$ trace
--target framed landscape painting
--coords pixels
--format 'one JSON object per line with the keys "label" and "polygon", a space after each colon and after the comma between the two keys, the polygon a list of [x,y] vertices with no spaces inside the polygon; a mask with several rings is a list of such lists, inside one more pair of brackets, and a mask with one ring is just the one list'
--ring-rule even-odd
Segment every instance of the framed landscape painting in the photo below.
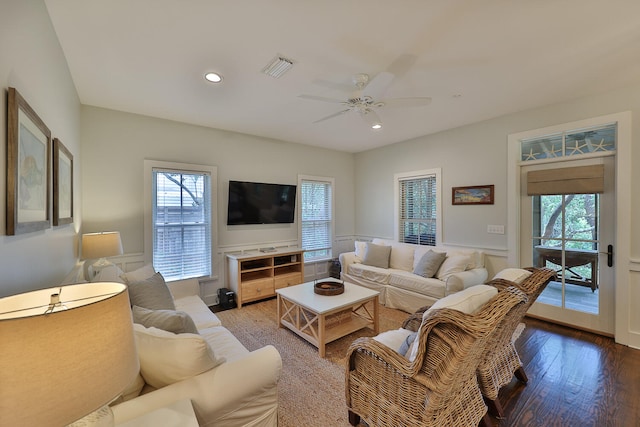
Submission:
{"label": "framed landscape painting", "polygon": [[48,128],[15,88],[9,88],[8,94],[7,147],[7,235],[13,235],[42,230],[50,227],[50,171],[51,133]]}
{"label": "framed landscape painting", "polygon": [[494,204],[494,185],[484,185],[480,186],[452,187],[452,205],[466,205],[489,204]]}
{"label": "framed landscape painting", "polygon": [[73,157],[70,152],[58,138],[54,138],[53,169],[53,222],[54,226],[66,224],[73,222]]}

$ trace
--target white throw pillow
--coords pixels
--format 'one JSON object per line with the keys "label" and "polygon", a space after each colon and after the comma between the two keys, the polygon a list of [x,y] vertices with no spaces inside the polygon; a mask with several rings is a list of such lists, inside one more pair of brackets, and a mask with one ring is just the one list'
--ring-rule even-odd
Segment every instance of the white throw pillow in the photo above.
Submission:
{"label": "white throw pillow", "polygon": [[437,272],[436,277],[441,280],[446,280],[446,278],[452,274],[465,271],[470,263],[470,258],[465,255],[456,255],[454,256],[448,256],[443,262]]}
{"label": "white throw pillow", "polygon": [[146,264],[146,265],[136,270],[122,274],[121,277],[127,284],[131,283],[145,280],[153,276],[156,272],[152,264]]}
{"label": "white throw pillow", "polygon": [[400,328],[399,329],[386,331],[372,338],[373,339],[398,352],[400,348],[408,336],[414,332],[406,329]]}
{"label": "white throw pillow", "polygon": [[209,345],[201,335],[187,333],[181,334],[175,334],[155,328],[147,328],[139,324],[134,324],[134,331],[140,363],[141,374],[146,383],[156,388],[160,388],[165,386],[194,376],[209,370],[224,362],[224,359],[218,359]]}
{"label": "white throw pillow", "polygon": [[355,241],[355,255],[357,259],[358,262],[361,262],[364,257],[365,252],[366,248],[366,243],[368,242],[359,241]]}
{"label": "white throw pillow", "polygon": [[503,279],[511,281],[517,284],[520,284],[533,273],[530,271],[518,268],[507,268],[502,270],[494,276],[494,279]]}
{"label": "white throw pillow", "polygon": [[[482,284],[469,287],[462,291],[452,294],[437,301],[427,310],[423,313],[423,321],[429,316],[433,310],[447,308],[457,310],[470,315],[479,309],[498,293],[497,288],[487,285]],[[419,341],[416,337],[408,352],[410,361],[414,361],[417,355],[418,348],[415,344]],[[422,324],[418,330],[417,338],[420,334]]]}
{"label": "white throw pillow", "polygon": [[393,269],[397,269],[407,271],[413,271],[414,255],[414,248],[403,244],[394,244],[392,247],[390,256],[389,267]]}

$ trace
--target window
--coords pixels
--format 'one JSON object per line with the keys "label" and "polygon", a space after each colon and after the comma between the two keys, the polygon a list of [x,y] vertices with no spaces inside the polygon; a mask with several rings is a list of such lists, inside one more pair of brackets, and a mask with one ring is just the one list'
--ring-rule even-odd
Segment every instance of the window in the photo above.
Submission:
{"label": "window", "polygon": [[536,137],[528,139],[524,139],[520,141],[521,160],[522,162],[561,157],[575,156],[579,155],[610,151],[615,151],[616,147],[616,134],[617,128],[616,124],[610,124],[608,125],[561,132],[540,137]]}
{"label": "window", "polygon": [[299,177],[301,219],[300,224],[301,245],[305,252],[305,261],[311,261],[332,258],[333,226],[333,189],[334,183],[333,178]]}
{"label": "window", "polygon": [[150,235],[150,239],[144,238],[151,250],[153,266],[167,281],[212,275],[212,231],[216,229],[214,225],[215,211],[213,204],[215,197],[216,169],[212,167],[191,165],[179,165],[162,162],[145,161],[145,172],[151,179],[149,199],[150,209],[150,230],[146,230]]}
{"label": "window", "polygon": [[400,242],[433,246],[439,241],[439,174],[439,170],[430,170],[395,175],[397,193],[396,226],[397,233],[396,240]]}

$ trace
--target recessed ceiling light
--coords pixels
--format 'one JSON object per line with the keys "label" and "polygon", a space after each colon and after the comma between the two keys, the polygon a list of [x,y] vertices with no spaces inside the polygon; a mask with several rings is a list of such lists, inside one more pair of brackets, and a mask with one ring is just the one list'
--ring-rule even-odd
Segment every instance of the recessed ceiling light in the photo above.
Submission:
{"label": "recessed ceiling light", "polygon": [[204,77],[207,81],[215,83],[218,83],[222,81],[222,77],[220,74],[213,72],[209,72],[205,74]]}
{"label": "recessed ceiling light", "polygon": [[376,123],[371,126],[373,130],[378,130],[382,128],[382,124],[378,123]]}

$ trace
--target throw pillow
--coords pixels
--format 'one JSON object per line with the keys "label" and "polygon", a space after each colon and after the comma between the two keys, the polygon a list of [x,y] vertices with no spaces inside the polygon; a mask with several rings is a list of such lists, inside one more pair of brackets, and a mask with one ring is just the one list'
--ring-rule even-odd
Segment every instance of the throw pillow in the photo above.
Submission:
{"label": "throw pillow", "polygon": [[134,324],[134,331],[140,362],[141,374],[146,383],[156,388],[160,388],[165,386],[194,376],[209,370],[224,362],[224,359],[218,359],[208,343],[200,335],[187,333],[181,334],[175,334],[155,328],[146,328],[142,325]]}
{"label": "throw pillow", "polygon": [[446,258],[446,254],[430,250],[424,254],[414,269],[413,273],[421,276],[427,278],[432,278],[436,273]]}
{"label": "throw pillow", "polygon": [[406,357],[413,343],[415,342],[418,332],[416,331],[417,332],[413,332],[405,338],[405,339],[402,343],[398,351],[400,354]]}
{"label": "throw pillow", "polygon": [[382,268],[389,268],[389,261],[391,250],[391,246],[384,246],[378,245],[371,243],[367,243],[365,253],[362,264]]}
{"label": "throw pillow", "polygon": [[401,243],[397,243],[392,246],[389,262],[389,267],[393,269],[397,269],[405,271],[412,271],[413,267],[414,259],[414,247]]}
{"label": "throw pillow", "polygon": [[505,268],[495,275],[494,279],[503,279],[511,281],[517,284],[520,284],[533,273],[530,271],[518,268]]}
{"label": "throw pillow", "polygon": [[167,286],[161,273],[157,273],[145,280],[129,283],[128,288],[131,305],[142,307],[152,310],[175,310],[176,308],[171,293]]}
{"label": "throw pillow", "polygon": [[[494,287],[485,284],[472,286],[462,291],[452,294],[437,301],[427,310],[423,313],[423,321],[429,317],[434,310],[446,308],[457,310],[470,315],[479,309],[498,293],[498,290]],[[417,355],[418,349],[415,340],[410,347],[409,360],[414,361]],[[419,337],[421,325],[417,332]]]}
{"label": "throw pillow", "polygon": [[373,339],[383,344],[387,347],[392,349],[400,353],[399,349],[401,348],[403,344],[406,340],[408,336],[413,332],[405,329],[399,328],[400,329],[386,331],[377,335]]}
{"label": "throw pillow", "polygon": [[121,276],[125,283],[130,283],[142,281],[154,275],[156,272],[154,268],[151,264],[148,264],[136,270],[130,272],[124,273]]}
{"label": "throw pillow", "polygon": [[133,322],[144,325],[146,327],[153,327],[177,334],[182,333],[192,333],[197,334],[198,332],[193,320],[186,312],[170,310],[150,310],[146,308],[137,306],[133,306],[132,312],[133,316]]}
{"label": "throw pillow", "polygon": [[366,249],[367,242],[357,241],[355,241],[355,255],[358,262],[361,262],[364,257],[364,256]]}
{"label": "throw pillow", "polygon": [[470,262],[470,258],[468,256],[458,255],[450,256],[445,258],[438,271],[436,277],[441,280],[446,280],[446,278],[452,274],[465,271]]}

